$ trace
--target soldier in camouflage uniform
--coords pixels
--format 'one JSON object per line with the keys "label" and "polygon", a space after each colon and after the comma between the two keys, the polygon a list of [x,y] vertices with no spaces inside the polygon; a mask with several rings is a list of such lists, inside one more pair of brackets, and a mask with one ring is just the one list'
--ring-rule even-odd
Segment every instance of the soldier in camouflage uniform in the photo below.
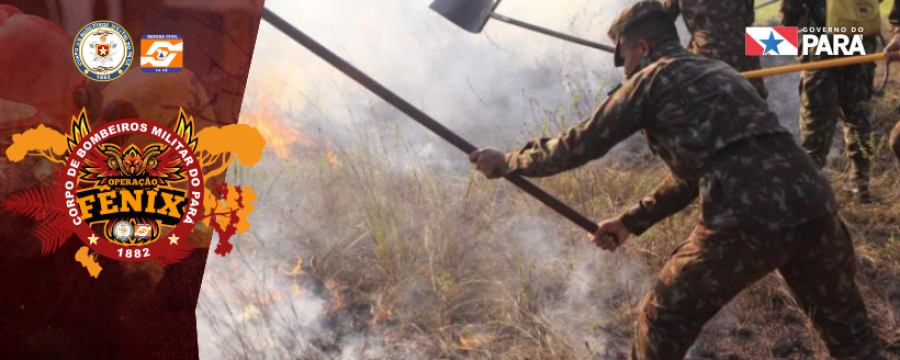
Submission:
{"label": "soldier in camouflage uniform", "polygon": [[888,20],[890,24],[891,32],[891,39],[887,45],[886,45],[884,50],[890,61],[895,61],[900,60],[900,0],[894,0],[888,17]]}
{"label": "soldier in camouflage uniform", "polygon": [[780,271],[836,359],[881,359],[881,344],[867,320],[867,312],[854,280],[856,259],[851,237],[836,211],[836,203],[829,183],[745,77],[723,62],[691,54],[679,44],[674,24],[657,1],[641,1],[624,11],[613,23],[609,35],[617,44],[616,65],[624,64],[627,80],[612,92],[589,119],[555,137],[532,140],[520,150],[506,154],[490,147],[471,153],[470,159],[489,179],[514,174],[530,177],[549,176],[584,165],[605,155],[612,147],[638,132],[643,132],[652,151],[663,160],[671,172],[654,191],[621,216],[601,223],[592,241],[601,248],[613,251],[632,234],[639,235],[700,197],[699,223],[688,241],[679,247],[662,269],[656,284],[642,301],[632,351],[632,359],[682,359],[706,322],[740,291],[772,271]]}
{"label": "soldier in camouflage uniform", "polygon": [[[661,0],[667,11],[674,21],[680,14],[692,36],[688,48],[692,53],[725,62],[741,72],[761,69],[759,56],[745,56],[745,27],[753,25],[755,19],[754,0]],[[763,77],[750,80],[764,99],[768,96]]]}
{"label": "soldier in camouflage uniform", "polygon": [[[875,67],[874,62],[856,65],[812,71],[801,72],[800,97],[801,101],[800,120],[800,132],[801,144],[821,169],[825,167],[838,120],[842,120],[846,153],[852,164],[851,175],[852,191],[859,202],[870,202],[869,177],[870,160],[873,150],[871,142],[871,123],[870,100],[872,95]],[[826,0],[783,0],[782,5],[782,25],[787,26],[810,27],[826,27]],[[862,40],[867,54],[875,53],[877,45],[875,37],[867,36]],[[824,55],[816,56],[812,50],[809,55],[798,55],[798,61],[802,63],[817,61],[830,58]]]}
{"label": "soldier in camouflage uniform", "polygon": [[900,0],[894,0],[888,17],[888,20],[890,24],[891,32],[891,40],[885,48],[885,53],[890,54],[889,58],[893,61],[900,60],[900,53],[896,53],[900,50]]}

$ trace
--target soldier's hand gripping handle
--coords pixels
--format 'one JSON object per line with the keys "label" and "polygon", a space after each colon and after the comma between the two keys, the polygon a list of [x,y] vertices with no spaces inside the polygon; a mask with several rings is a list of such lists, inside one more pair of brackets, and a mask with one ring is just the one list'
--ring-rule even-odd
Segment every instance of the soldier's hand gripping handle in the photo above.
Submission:
{"label": "soldier's hand gripping handle", "polygon": [[900,60],[900,34],[895,34],[891,36],[891,39],[884,49],[884,52],[889,62],[893,62],[899,60]]}
{"label": "soldier's hand gripping handle", "polygon": [[591,240],[596,246],[608,251],[613,251],[624,244],[631,234],[620,218],[615,218],[604,221],[599,224],[599,228],[596,233],[592,236]]}
{"label": "soldier's hand gripping handle", "polygon": [[475,165],[477,170],[485,175],[489,179],[501,178],[508,174],[510,171],[506,161],[506,154],[494,148],[483,148],[471,153],[469,157],[470,161]]}

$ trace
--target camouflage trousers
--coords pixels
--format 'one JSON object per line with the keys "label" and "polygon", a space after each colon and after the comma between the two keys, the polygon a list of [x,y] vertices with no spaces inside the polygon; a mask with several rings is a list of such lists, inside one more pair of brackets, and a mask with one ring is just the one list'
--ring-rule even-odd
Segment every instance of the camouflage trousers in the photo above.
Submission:
{"label": "camouflage trousers", "polygon": [[[800,114],[800,138],[802,146],[821,169],[825,167],[838,121],[842,120],[846,154],[852,164],[852,180],[855,185],[868,185],[870,161],[873,151],[871,140],[872,129],[870,103],[875,72],[875,63],[870,63],[801,73],[800,92],[801,105]],[[874,41],[866,41],[867,54],[875,51]],[[811,61],[810,56],[801,57],[801,62]]]}
{"label": "camouflage trousers", "polygon": [[678,248],[662,270],[654,287],[644,298],[637,322],[632,353],[632,360],[683,359],[706,322],[743,289],[775,270],[780,272],[805,312],[810,317],[833,357],[840,360],[881,359],[882,344],[867,320],[867,312],[855,282],[856,258],[851,238],[841,219],[834,214],[786,230],[774,231],[713,231],[701,225],[696,228],[689,240]]}

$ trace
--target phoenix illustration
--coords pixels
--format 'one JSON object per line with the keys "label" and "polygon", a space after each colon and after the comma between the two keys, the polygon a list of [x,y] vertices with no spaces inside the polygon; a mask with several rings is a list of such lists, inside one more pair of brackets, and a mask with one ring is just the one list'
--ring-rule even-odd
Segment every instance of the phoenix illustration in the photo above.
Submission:
{"label": "phoenix illustration", "polygon": [[[178,181],[184,179],[184,171],[182,159],[174,148],[163,144],[153,144],[140,148],[136,144],[131,144],[123,148],[115,144],[105,143],[94,146],[85,157],[81,180],[96,182],[100,185],[104,185],[112,178],[153,178],[158,179],[160,185],[165,185],[169,181]],[[175,131],[176,135],[184,140],[192,150],[196,150],[197,141],[194,137],[193,122],[186,119],[185,115],[181,112]],[[70,151],[91,131],[86,119],[80,119],[72,123],[73,129],[72,136],[68,139]]]}

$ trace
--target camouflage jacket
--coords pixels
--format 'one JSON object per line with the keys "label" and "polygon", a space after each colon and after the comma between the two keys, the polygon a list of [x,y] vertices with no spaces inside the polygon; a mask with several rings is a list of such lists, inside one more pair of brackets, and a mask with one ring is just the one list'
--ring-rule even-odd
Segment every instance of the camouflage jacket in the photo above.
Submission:
{"label": "camouflage jacket", "polygon": [[735,70],[722,62],[691,54],[674,40],[658,47],[634,74],[608,96],[589,119],[554,138],[535,139],[518,151],[506,154],[507,164],[515,173],[530,177],[548,176],[577,167],[605,155],[612,147],[639,131],[643,132],[653,153],[663,160],[671,172],[658,188],[623,215],[622,219],[632,233],[639,235],[658,222],[688,206],[699,196],[701,200],[700,220],[711,229],[759,226],[775,229],[787,228],[835,211],[835,203],[830,185],[770,110],[752,85]]}
{"label": "camouflage jacket", "polygon": [[754,0],[725,1],[717,0],[661,0],[664,6],[672,19],[682,16],[686,26],[692,35],[688,50],[696,54],[723,61],[733,66],[742,63],[739,58],[745,55],[745,27],[753,24],[755,19]]}

